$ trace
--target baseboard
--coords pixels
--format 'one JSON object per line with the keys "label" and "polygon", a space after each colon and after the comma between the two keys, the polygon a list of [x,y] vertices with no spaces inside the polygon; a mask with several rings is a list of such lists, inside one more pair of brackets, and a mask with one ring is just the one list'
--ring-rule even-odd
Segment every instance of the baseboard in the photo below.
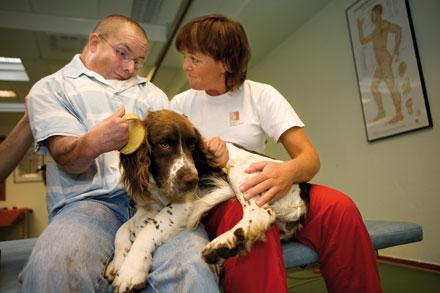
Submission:
{"label": "baseboard", "polygon": [[431,271],[435,272],[440,273],[440,265],[436,264],[429,263],[416,261],[412,260],[396,258],[387,256],[379,256],[381,255],[377,256],[378,261],[399,265],[415,268]]}

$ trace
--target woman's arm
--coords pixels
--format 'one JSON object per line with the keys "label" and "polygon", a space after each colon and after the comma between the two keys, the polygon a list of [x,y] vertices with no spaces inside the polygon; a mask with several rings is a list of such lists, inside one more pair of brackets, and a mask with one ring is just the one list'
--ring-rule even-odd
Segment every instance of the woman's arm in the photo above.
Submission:
{"label": "woman's arm", "polygon": [[296,128],[291,128],[284,132],[280,138],[280,140],[292,159],[285,163],[295,166],[292,169],[293,182],[296,183],[309,181],[316,175],[320,168],[320,161],[318,153],[307,136],[303,128],[295,127]]}
{"label": "woman's arm", "polygon": [[292,159],[281,163],[269,161],[264,161],[251,164],[247,170],[248,173],[261,172],[242,184],[241,191],[244,192],[244,197],[248,199],[265,191],[265,194],[257,200],[257,204],[261,206],[265,203],[279,198],[285,195],[290,188],[292,184],[311,180],[319,170],[320,166],[320,162],[318,154],[302,128],[294,127],[287,130],[281,135],[280,140]]}

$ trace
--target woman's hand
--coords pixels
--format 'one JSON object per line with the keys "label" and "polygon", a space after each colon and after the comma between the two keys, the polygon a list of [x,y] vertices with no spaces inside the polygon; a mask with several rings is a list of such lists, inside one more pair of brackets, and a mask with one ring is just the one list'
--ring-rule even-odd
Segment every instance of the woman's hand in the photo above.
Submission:
{"label": "woman's hand", "polygon": [[262,194],[260,198],[255,202],[259,207],[273,200],[276,200],[286,195],[293,183],[292,171],[290,166],[292,162],[279,162],[264,161],[251,164],[246,171],[248,173],[261,172],[245,182],[240,186],[240,190],[244,193],[244,198],[247,200],[259,194]]}
{"label": "woman's hand", "polygon": [[217,136],[216,136],[207,141],[205,141],[205,145],[208,151],[208,153],[213,157],[211,157],[216,164],[218,166],[222,168],[226,166],[226,164],[229,159],[229,155],[228,150],[224,141]]}

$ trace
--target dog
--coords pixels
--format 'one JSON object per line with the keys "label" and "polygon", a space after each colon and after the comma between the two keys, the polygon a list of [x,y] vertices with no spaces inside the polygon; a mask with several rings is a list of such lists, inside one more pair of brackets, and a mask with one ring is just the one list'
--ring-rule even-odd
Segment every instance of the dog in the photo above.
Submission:
{"label": "dog", "polygon": [[277,220],[283,240],[291,237],[300,226],[300,220],[307,214],[309,184],[294,184],[288,194],[279,200],[259,207],[255,203],[256,197],[246,201],[238,188],[244,181],[254,175],[243,172],[253,162],[264,160],[273,160],[258,154],[250,152],[228,142],[229,161],[224,169],[218,168],[205,147],[203,138],[200,133],[185,116],[169,110],[149,112],[142,122],[146,132],[143,143],[134,153],[127,155],[120,153],[120,163],[123,183],[129,196],[136,204],[137,211],[133,217],[120,227],[116,234],[114,259],[107,266],[105,275],[116,292],[125,292],[144,287],[152,261],[152,255],[156,248],[184,229],[194,228],[206,212],[221,202],[236,196],[242,205],[244,212],[242,220],[233,228],[210,242],[201,253],[206,262],[210,264],[220,263],[226,258],[249,251],[253,243],[264,238],[267,229]]}

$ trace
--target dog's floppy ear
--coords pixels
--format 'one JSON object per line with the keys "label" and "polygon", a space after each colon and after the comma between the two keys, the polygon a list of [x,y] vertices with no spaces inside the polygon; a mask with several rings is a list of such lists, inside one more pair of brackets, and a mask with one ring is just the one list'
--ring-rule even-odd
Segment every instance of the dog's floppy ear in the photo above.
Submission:
{"label": "dog's floppy ear", "polygon": [[148,142],[148,135],[145,123],[141,123],[142,127],[144,127],[145,131],[144,139],[139,147],[134,152],[130,154],[126,154],[120,153],[120,166],[122,175],[121,180],[125,187],[127,191],[129,196],[136,201],[135,199],[144,197],[148,194],[149,176],[149,172],[151,148]]}
{"label": "dog's floppy ear", "polygon": [[128,122],[129,129],[128,127],[128,140],[126,145],[122,148],[120,150],[121,153],[127,155],[132,153],[136,151],[141,145],[145,139],[146,131],[141,119],[135,114],[127,114],[122,117]]}
{"label": "dog's floppy ear", "polygon": [[195,148],[192,155],[200,178],[206,175],[213,174],[218,174],[223,173],[222,168],[218,167],[214,160],[212,155],[209,154],[206,148],[203,137],[198,130],[194,128],[196,133],[197,139],[195,144]]}

